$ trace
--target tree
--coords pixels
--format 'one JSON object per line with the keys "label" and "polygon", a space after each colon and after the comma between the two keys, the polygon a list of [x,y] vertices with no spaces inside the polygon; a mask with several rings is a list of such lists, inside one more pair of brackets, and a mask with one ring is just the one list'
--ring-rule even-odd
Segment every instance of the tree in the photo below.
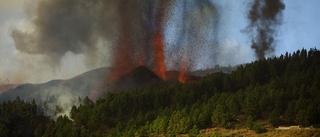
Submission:
{"label": "tree", "polygon": [[161,133],[165,133],[166,128],[168,124],[167,116],[160,117],[158,116],[153,122],[152,127],[154,132],[159,133],[157,134]]}
{"label": "tree", "polygon": [[229,113],[227,113],[225,108],[221,105],[218,105],[214,111],[211,117],[212,123],[217,126],[226,127],[230,126],[230,122],[233,118],[232,117]]}
{"label": "tree", "polygon": [[309,116],[307,115],[307,111],[305,109],[301,109],[296,115],[294,122],[300,125],[304,126],[308,126],[309,124],[309,120],[308,122]]}
{"label": "tree", "polygon": [[195,124],[191,130],[189,130],[189,136],[192,137],[196,137],[199,133],[200,135],[200,133],[198,128]]}
{"label": "tree", "polygon": [[281,123],[280,114],[281,114],[279,109],[274,109],[271,113],[268,120],[269,122],[270,123],[275,127],[279,125]]}
{"label": "tree", "polygon": [[254,124],[253,121],[253,117],[252,116],[248,116],[246,122],[246,126],[250,129],[252,129]]}
{"label": "tree", "polygon": [[252,128],[252,131],[253,129],[256,133],[260,134],[258,133],[264,133],[268,131],[261,125],[259,124],[254,124]]}
{"label": "tree", "polygon": [[5,137],[5,136],[9,136],[9,130],[6,126],[5,124],[0,123],[0,136]]}
{"label": "tree", "polygon": [[189,117],[185,115],[180,111],[174,111],[169,121],[169,122],[168,126],[167,131],[175,131],[177,133],[186,133],[188,130],[191,124],[191,122],[190,117]]}
{"label": "tree", "polygon": [[37,114],[37,105],[35,99],[33,99],[31,104],[32,106],[32,114],[35,115]]}
{"label": "tree", "polygon": [[60,105],[56,105],[55,110],[55,114],[54,115],[56,116],[63,111],[62,107]]}
{"label": "tree", "polygon": [[78,113],[78,109],[74,104],[70,112],[70,118],[75,119],[75,118]]}
{"label": "tree", "polygon": [[45,125],[41,123],[41,125],[40,123],[34,132],[35,137],[42,137],[44,135],[46,128],[46,126]]}
{"label": "tree", "polygon": [[[248,91],[247,95],[244,101],[243,112],[244,112],[246,116],[250,116],[254,119],[258,118],[259,114],[259,109],[258,102],[257,98],[258,98],[256,94],[252,91]],[[251,89],[253,90],[258,90],[256,89]],[[256,92],[258,91],[254,91]]]}
{"label": "tree", "polygon": [[288,105],[286,110],[285,113],[284,117],[286,122],[290,124],[292,124],[294,122],[295,116],[295,108],[294,103],[290,102]]}

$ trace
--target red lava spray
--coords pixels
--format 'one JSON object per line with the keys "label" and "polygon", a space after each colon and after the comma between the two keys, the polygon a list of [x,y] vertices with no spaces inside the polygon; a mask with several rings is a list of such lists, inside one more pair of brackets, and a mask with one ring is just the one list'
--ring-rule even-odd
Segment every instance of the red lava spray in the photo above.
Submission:
{"label": "red lava spray", "polygon": [[163,32],[164,16],[165,2],[161,1],[160,0],[160,4],[157,17],[156,18],[157,23],[156,24],[156,29],[154,41],[155,47],[154,51],[155,57],[155,70],[156,74],[164,80],[168,79],[167,78],[166,73],[166,68],[164,56],[164,43]]}
{"label": "red lava spray", "polygon": [[161,31],[162,30],[159,30],[156,35],[155,42],[155,70],[157,75],[159,76],[164,80],[168,79],[166,77],[166,71],[164,59],[164,52],[163,37]]}

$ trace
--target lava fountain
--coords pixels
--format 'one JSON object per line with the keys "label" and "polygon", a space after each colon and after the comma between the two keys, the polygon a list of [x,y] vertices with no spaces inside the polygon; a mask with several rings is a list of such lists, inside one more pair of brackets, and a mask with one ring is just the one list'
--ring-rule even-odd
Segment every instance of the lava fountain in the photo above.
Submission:
{"label": "lava fountain", "polygon": [[166,80],[167,79],[166,74],[166,66],[164,60],[164,46],[163,29],[163,22],[165,6],[166,3],[162,1],[160,1],[160,4],[157,17],[156,18],[157,23],[156,24],[156,29],[154,41],[155,47],[154,51],[155,53],[155,70],[156,74],[162,78],[164,80]]}

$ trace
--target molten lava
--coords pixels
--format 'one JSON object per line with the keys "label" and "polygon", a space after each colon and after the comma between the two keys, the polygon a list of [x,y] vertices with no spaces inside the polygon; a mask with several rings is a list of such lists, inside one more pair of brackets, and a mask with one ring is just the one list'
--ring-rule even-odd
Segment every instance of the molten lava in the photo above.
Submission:
{"label": "molten lava", "polygon": [[166,72],[166,68],[164,60],[164,44],[163,31],[163,27],[162,29],[164,22],[164,15],[165,11],[164,11],[166,3],[166,2],[161,1],[160,4],[157,17],[156,18],[158,22],[157,23],[155,35],[154,41],[155,47],[154,46],[155,56],[155,70],[156,74],[164,80],[167,80]]}
{"label": "molten lava", "polygon": [[178,77],[178,81],[182,83],[186,83],[188,78],[187,77],[186,70],[187,72],[187,61],[185,60],[183,60],[182,63],[180,70],[179,76]]}
{"label": "molten lava", "polygon": [[178,81],[182,83],[186,83],[187,82],[186,71],[187,70],[182,69],[184,70],[181,70],[178,77]]}
{"label": "molten lava", "polygon": [[168,79],[167,78],[166,75],[166,71],[164,59],[164,54],[163,37],[161,31],[157,31],[156,37],[155,40],[155,70],[156,74],[164,80]]}

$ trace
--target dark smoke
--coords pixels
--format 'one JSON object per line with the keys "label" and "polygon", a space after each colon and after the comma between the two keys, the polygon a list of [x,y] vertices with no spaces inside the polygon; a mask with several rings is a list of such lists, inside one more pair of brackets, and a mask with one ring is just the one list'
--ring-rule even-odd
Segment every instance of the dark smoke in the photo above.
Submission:
{"label": "dark smoke", "polygon": [[255,51],[256,55],[258,59],[264,59],[266,55],[266,54],[271,53],[275,50],[276,43],[275,42],[275,38],[274,38],[277,32],[278,26],[281,25],[282,21],[282,12],[285,8],[285,6],[282,0],[254,0],[250,9],[248,16],[247,16],[250,22],[248,27],[247,25],[247,30],[251,36],[252,40],[251,39],[252,44],[251,46]]}
{"label": "dark smoke", "polygon": [[[213,4],[208,0],[195,0],[191,1],[177,0],[162,1],[152,0],[96,0],[92,1],[88,0],[38,0],[36,10],[32,13],[27,13],[30,15],[29,22],[34,27],[27,31],[21,30],[16,28],[12,30],[11,35],[14,40],[16,49],[22,52],[30,54],[38,54],[43,55],[49,59],[48,63],[55,67],[59,65],[64,55],[69,52],[76,54],[85,54],[89,60],[94,61],[95,52],[99,50],[97,46],[100,41],[111,41],[112,45],[111,49],[112,55],[113,67],[118,68],[119,71],[126,71],[140,65],[144,65],[152,69],[156,69],[159,67],[156,63],[163,60],[165,64],[170,61],[179,62],[184,58],[188,57],[191,66],[195,64],[191,62],[197,62],[197,58],[205,53],[212,54],[214,50],[207,50],[215,48],[212,43],[204,38],[208,30],[213,32],[216,28],[217,12]],[[183,16],[179,23],[181,28],[177,37],[179,39],[175,46],[179,50],[172,53],[178,56],[176,60],[168,59],[164,57],[159,61],[158,56],[155,56],[155,50],[161,49],[164,55],[165,49],[164,28],[169,17],[172,16],[171,9],[177,9],[176,4],[184,4],[182,12]],[[160,38],[163,43],[162,47],[160,46],[155,46],[155,40]],[[178,63],[172,68],[178,68],[182,65]]]}
{"label": "dark smoke", "polygon": [[150,44],[151,34],[153,31],[154,25],[153,21],[148,19],[154,18],[155,11],[153,11],[156,3],[142,0],[138,1],[118,0],[97,0],[93,1],[85,0],[40,0],[34,13],[30,13],[33,15],[29,20],[33,27],[31,32],[27,32],[19,29],[13,29],[11,33],[17,50],[30,54],[38,54],[45,55],[50,61],[50,65],[57,66],[61,61],[61,59],[68,51],[76,54],[85,54],[97,51],[97,44],[99,40],[104,41],[113,41],[113,53],[116,54],[117,48],[121,49],[128,50],[128,54],[122,53],[120,54],[130,63],[135,62],[137,54],[148,54],[150,50]]}
{"label": "dark smoke", "polygon": [[[97,26],[93,20],[96,20],[98,12],[93,10],[96,5],[92,5],[92,3],[88,2],[73,0],[43,0],[39,2],[34,17],[30,21],[33,26],[33,32],[25,32],[21,30],[14,29],[11,34],[14,40],[16,48],[20,51],[30,54],[42,54],[47,56],[50,62],[49,63],[54,66],[58,63],[60,63],[61,59],[67,52],[71,52],[77,54],[83,53],[96,50],[95,47],[97,41],[98,35],[96,31],[101,26]],[[106,22],[105,26],[111,24]],[[90,9],[87,7],[91,7]]]}

